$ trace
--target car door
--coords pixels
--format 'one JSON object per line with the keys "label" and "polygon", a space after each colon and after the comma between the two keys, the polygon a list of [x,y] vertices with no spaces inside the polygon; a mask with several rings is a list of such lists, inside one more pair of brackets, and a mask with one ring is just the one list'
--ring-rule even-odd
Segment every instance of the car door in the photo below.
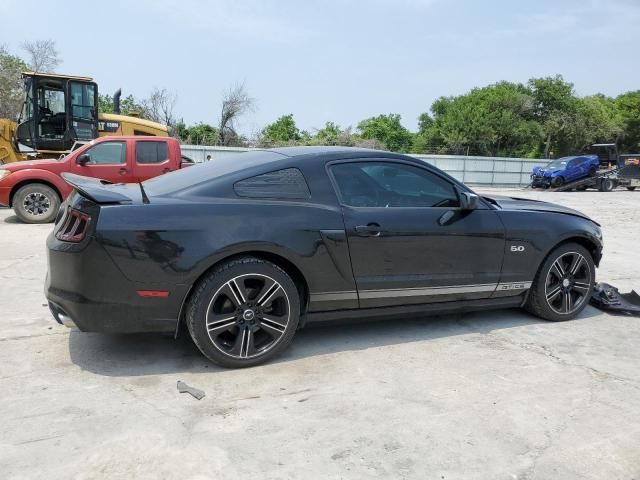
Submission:
{"label": "car door", "polygon": [[86,150],[82,152],[81,156],[88,155],[88,160],[83,164],[77,164],[78,156],[73,164],[73,172],[82,175],[101,179],[116,183],[138,181],[133,175],[131,166],[132,162],[128,147],[128,142],[125,140],[111,140],[97,143]]}
{"label": "car door", "polygon": [[427,168],[400,161],[377,160],[338,162],[330,165],[330,171],[342,208],[353,270],[361,307],[371,307],[485,298],[491,296],[499,282],[505,246],[504,228],[495,211],[483,202],[474,210],[462,210],[459,206],[459,190],[450,180]]}
{"label": "car door", "polygon": [[567,167],[567,181],[574,181],[586,176],[583,172],[583,159],[579,158],[576,158],[569,161]]}
{"label": "car door", "polygon": [[171,171],[176,168],[176,165],[171,163],[169,151],[169,146],[166,140],[135,140],[135,156],[134,169],[135,175],[138,181],[143,181]]}

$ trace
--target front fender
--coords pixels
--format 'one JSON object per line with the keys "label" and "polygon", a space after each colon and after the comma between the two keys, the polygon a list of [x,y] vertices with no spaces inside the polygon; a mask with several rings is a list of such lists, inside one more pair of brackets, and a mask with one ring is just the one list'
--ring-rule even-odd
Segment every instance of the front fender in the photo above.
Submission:
{"label": "front fender", "polygon": [[22,186],[29,183],[43,183],[53,186],[63,201],[73,191],[72,187],[65,182],[59,175],[42,169],[25,169],[13,172],[7,177],[4,179],[11,182],[10,204],[12,203],[13,197],[16,191]]}

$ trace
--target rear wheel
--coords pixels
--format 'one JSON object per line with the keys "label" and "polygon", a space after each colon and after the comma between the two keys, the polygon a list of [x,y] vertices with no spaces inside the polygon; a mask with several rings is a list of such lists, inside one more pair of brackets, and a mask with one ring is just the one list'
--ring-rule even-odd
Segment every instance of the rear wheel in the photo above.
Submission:
{"label": "rear wheel", "polygon": [[595,281],[595,265],[590,253],[583,246],[573,243],[568,243],[558,247],[549,254],[538,271],[525,306],[530,313],[549,321],[561,321],[573,319],[583,310],[588,303]]}
{"label": "rear wheel", "polygon": [[39,183],[32,183],[24,186],[17,190],[13,197],[13,207],[16,214],[23,222],[30,223],[48,223],[54,220],[61,204],[61,200],[56,191],[46,185]]}
{"label": "rear wheel", "polygon": [[272,263],[252,257],[247,257],[224,264],[209,274],[195,287],[195,292],[187,304],[186,317],[188,329],[195,343],[204,355],[219,365],[232,368],[247,367],[262,363],[284,351],[291,341],[298,326],[300,311],[300,302],[297,288],[287,273]]}
{"label": "rear wheel", "polygon": [[600,185],[600,189],[599,190],[603,192],[612,192],[615,186],[613,179],[606,178],[604,179],[603,179]]}

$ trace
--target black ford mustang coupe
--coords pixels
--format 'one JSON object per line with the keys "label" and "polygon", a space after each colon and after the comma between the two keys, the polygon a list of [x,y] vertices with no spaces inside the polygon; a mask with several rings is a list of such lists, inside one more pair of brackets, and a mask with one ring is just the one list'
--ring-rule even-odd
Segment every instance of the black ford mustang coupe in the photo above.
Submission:
{"label": "black ford mustang coupe", "polygon": [[56,224],[47,242],[49,267],[45,292],[56,321],[85,331],[108,332],[177,331],[183,323],[202,353],[218,364],[229,367],[252,366],[273,357],[286,349],[298,328],[308,322],[353,317],[374,318],[521,306],[543,319],[556,321],[574,318],[587,304],[603,248],[600,226],[578,211],[543,202],[505,197],[480,197],[450,176],[416,158],[387,152],[337,147],[295,147],[251,152],[199,165],[137,184],[115,185],[69,174],[64,178],[77,189],[61,207]]}

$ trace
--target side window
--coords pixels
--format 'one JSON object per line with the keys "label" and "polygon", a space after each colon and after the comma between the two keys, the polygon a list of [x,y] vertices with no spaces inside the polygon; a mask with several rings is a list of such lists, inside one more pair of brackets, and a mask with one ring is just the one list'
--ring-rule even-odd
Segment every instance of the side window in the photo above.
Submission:
{"label": "side window", "polygon": [[310,199],[310,192],[306,181],[301,171],[296,168],[288,168],[259,175],[243,180],[239,181],[234,184],[234,191],[238,196],[246,198],[287,199]]}
{"label": "side window", "polygon": [[337,184],[342,203],[350,206],[361,207],[459,207],[458,197],[453,184],[428,171],[405,164],[397,164],[385,162],[358,162],[333,165],[331,170]]}
{"label": "side window", "polygon": [[166,142],[162,141],[138,141],[136,144],[136,162],[139,164],[151,164],[162,163],[169,159],[168,146]]}
{"label": "side window", "polygon": [[126,142],[104,142],[96,145],[86,151],[90,158],[88,164],[93,165],[122,164],[126,163]]}

